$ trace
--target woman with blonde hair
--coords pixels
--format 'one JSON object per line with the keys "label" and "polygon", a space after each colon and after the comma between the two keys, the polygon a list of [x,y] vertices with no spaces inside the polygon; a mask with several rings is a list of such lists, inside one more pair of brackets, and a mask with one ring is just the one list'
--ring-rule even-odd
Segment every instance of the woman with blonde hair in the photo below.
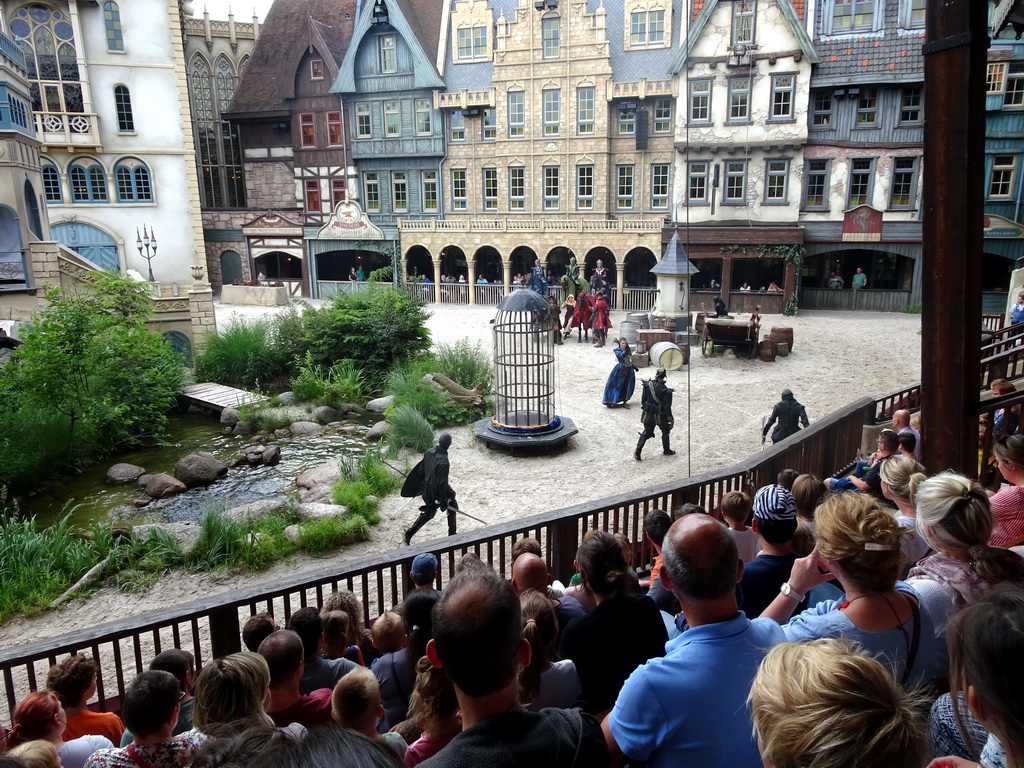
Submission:
{"label": "woman with blonde hair", "polygon": [[926,753],[926,744],[915,698],[902,689],[880,663],[858,652],[853,645],[837,639],[823,639],[806,643],[782,643],[769,650],[754,679],[748,701],[764,764],[773,768],[848,768],[885,765],[889,768],[919,768]]}
{"label": "woman with blonde hair", "polygon": [[917,530],[916,519],[916,508],[914,502],[914,493],[918,485],[925,480],[924,467],[911,457],[901,455],[893,457],[882,463],[879,471],[883,496],[893,502],[897,508],[896,522],[903,528],[911,532],[911,536],[904,539],[901,546],[904,557],[904,565],[900,573],[905,577],[909,569],[930,552],[930,546]]}
{"label": "woman with blonde hair", "polygon": [[63,768],[55,747],[50,741],[41,739],[26,742],[11,750],[8,754],[12,757],[18,758],[26,768]]}
{"label": "woman with blonde hair", "polygon": [[523,636],[530,644],[532,653],[530,664],[520,669],[519,678],[519,701],[527,710],[535,712],[547,707],[569,708],[581,695],[580,681],[574,664],[570,659],[556,660],[555,644],[559,633],[558,621],[551,600],[536,590],[528,589],[521,594],[520,599],[524,624]]}
{"label": "woman with blonde hair", "polygon": [[208,736],[228,736],[251,727],[275,725],[264,708],[269,695],[270,672],[266,660],[259,654],[246,651],[237,653],[215,660],[204,666],[197,678],[194,691],[193,718],[194,729]]}
{"label": "woman with blonde hair", "polygon": [[825,492],[822,480],[815,475],[806,473],[798,476],[793,480],[791,492],[795,502],[798,520],[807,524],[813,532],[816,509],[824,498]]}
{"label": "woman with blonde hair", "polygon": [[[762,614],[782,623],[787,640],[793,641],[842,636],[856,643],[890,670],[897,681],[910,687],[931,682],[936,676],[936,643],[932,623],[926,611],[921,610],[916,592],[905,583],[897,581],[901,563],[900,544],[906,533],[877,501],[866,494],[844,493],[828,496],[816,512],[817,545],[811,555],[795,562],[788,582],[782,585],[781,593]],[[831,579],[837,579],[845,593],[840,600],[826,600],[785,622],[809,590]]]}
{"label": "woman with blonde hair", "polygon": [[115,746],[105,736],[87,735],[64,742],[63,736],[66,726],[66,715],[57,694],[52,691],[37,691],[28,694],[16,705],[12,713],[12,726],[7,739],[7,748],[14,748],[23,743],[41,740],[51,743],[57,751],[57,755],[64,768],[81,768],[92,753],[99,749],[109,749]]}
{"label": "woman with blonde hair", "polygon": [[434,667],[424,655],[417,662],[415,687],[411,697],[409,716],[422,732],[421,736],[410,744],[405,753],[404,764],[410,768],[429,758],[446,746],[462,729],[462,723],[458,714],[459,706],[453,683],[444,669]]}
{"label": "woman with blonde hair", "polygon": [[1015,434],[1001,437],[993,444],[992,451],[999,471],[1010,486],[999,490],[991,495],[990,502],[992,521],[992,530],[988,543],[994,546],[1005,547],[1014,546],[1024,542],[1024,435]]}

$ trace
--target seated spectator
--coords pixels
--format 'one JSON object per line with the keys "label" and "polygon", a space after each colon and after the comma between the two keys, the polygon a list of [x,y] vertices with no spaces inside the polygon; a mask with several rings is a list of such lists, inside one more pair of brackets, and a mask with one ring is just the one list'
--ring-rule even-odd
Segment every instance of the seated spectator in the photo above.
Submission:
{"label": "seated spectator", "polygon": [[992,535],[989,542],[992,546],[1005,547],[1016,546],[1024,541],[1024,435],[1010,435],[1001,437],[993,444],[992,451],[997,463],[997,468],[1010,487],[1001,488],[991,496],[990,503],[993,525]]}
{"label": "seated spectator", "polygon": [[749,698],[764,765],[776,768],[857,768],[861,766],[886,766],[890,768],[920,768],[927,751],[916,698],[905,692],[879,662],[856,651],[850,644],[838,640],[824,639],[806,643],[781,643],[768,652],[755,677]]}
{"label": "seated spectator", "polygon": [[[167,671],[174,675],[181,687],[181,698],[179,702],[179,710],[178,721],[173,731],[173,735],[178,735],[192,729],[192,713],[193,701],[192,690],[195,678],[194,658],[191,653],[177,649],[170,649],[157,655],[150,663],[149,669]],[[133,734],[127,729],[122,736],[120,746],[125,747],[133,741]]]}
{"label": "seated spectator", "polygon": [[[996,438],[1006,435],[1014,434],[1018,432],[1020,412],[1020,406],[1013,406],[1009,411],[1009,417],[1007,418],[1005,408],[998,409],[993,415],[993,429],[992,434]],[[990,387],[994,397],[999,397],[1017,392],[1015,385],[1004,379],[997,379],[991,383]]]}
{"label": "seated spectator", "polygon": [[568,659],[556,661],[556,642],[559,632],[560,623],[549,599],[539,590],[531,589],[519,593],[524,622],[523,635],[531,647],[530,663],[519,670],[519,700],[527,710],[535,712],[547,707],[569,707],[574,705],[583,693],[574,662]]}
{"label": "seated spectator", "polygon": [[881,488],[883,495],[898,507],[895,519],[900,526],[911,533],[901,541],[901,549],[904,557],[900,577],[905,578],[910,569],[930,552],[930,546],[917,530],[916,510],[914,498],[914,492],[918,485],[925,480],[924,467],[911,457],[899,455],[884,463],[880,470]]}
{"label": "seated spectator", "polygon": [[307,694],[301,693],[301,681],[304,676],[304,657],[305,648],[302,640],[294,631],[286,630],[269,635],[260,645],[259,654],[265,658],[269,669],[269,697],[264,707],[276,726],[285,727],[295,722],[308,729],[331,723],[331,689],[324,688],[316,689]]}
{"label": "seated spectator", "polygon": [[409,717],[422,734],[406,750],[404,761],[407,768],[411,768],[437,753],[462,731],[462,721],[458,714],[459,706],[452,681],[444,670],[433,666],[425,655],[417,663],[417,672],[415,688],[411,698]]}
{"label": "seated spectator", "polygon": [[402,765],[390,748],[349,729],[335,728],[322,728],[312,732],[292,749],[284,750],[271,761],[261,761],[250,768],[395,768]]}
{"label": "seated spectator", "polygon": [[431,553],[422,553],[414,557],[410,571],[410,578],[413,583],[415,589],[420,589],[433,590],[439,592],[436,588],[435,584],[437,576],[438,564],[437,558]]}
{"label": "seated spectator", "polygon": [[744,282],[739,289],[742,292],[750,292],[752,289],[748,282]]}
{"label": "seated spectator", "polygon": [[896,680],[907,687],[930,683],[938,674],[934,628],[928,612],[920,608],[918,594],[904,582],[897,582],[901,561],[900,540],[906,535],[891,515],[870,496],[848,493],[828,496],[816,513],[817,552],[795,562],[788,581],[763,615],[784,623],[809,590],[834,577],[843,588],[843,600],[826,600],[792,618],[783,628],[787,640],[794,641],[843,636],[856,643],[891,670]]}
{"label": "seated spectator", "polygon": [[655,548],[656,554],[651,572],[648,588],[648,595],[658,608],[671,616],[675,616],[679,611],[679,605],[675,597],[659,578],[662,561],[661,546],[667,531],[673,522],[667,513],[659,509],[649,510],[644,519],[644,529],[645,535]]}
{"label": "seated spectator", "polygon": [[686,515],[693,514],[708,514],[706,509],[701,505],[694,503],[684,503],[674,511],[672,517],[674,522]]}
{"label": "seated spectator", "polygon": [[24,743],[40,740],[53,744],[60,762],[65,768],[82,768],[87,758],[96,750],[113,748],[114,744],[105,737],[96,735],[87,735],[65,741],[63,737],[66,724],[66,718],[56,693],[52,691],[39,691],[30,693],[17,704],[12,713],[12,727],[7,737],[6,748],[12,749]]}
{"label": "seated spectator", "polygon": [[395,611],[386,611],[374,621],[371,631],[372,642],[376,650],[382,655],[397,652],[404,647],[408,640],[401,615]]}
{"label": "seated spectator", "polygon": [[897,434],[891,430],[883,430],[877,440],[878,450],[871,455],[868,462],[858,465],[856,472],[852,475],[840,478],[829,478],[824,481],[826,489],[836,492],[855,490],[881,495],[881,480],[879,472],[883,463],[893,456],[899,454],[899,440]]}
{"label": "seated spectator", "polygon": [[775,283],[777,282],[771,281],[767,289],[768,292],[782,292],[783,289],[779,286]]}
{"label": "seated spectator", "polygon": [[805,473],[798,476],[793,482],[791,490],[796,506],[797,517],[800,522],[808,525],[813,532],[814,529],[814,518],[815,512],[825,495],[825,490],[821,479],[814,475]]}
{"label": "seated spectator", "polygon": [[379,684],[371,671],[362,667],[342,678],[335,687],[330,700],[333,719],[342,727],[351,729],[374,741],[379,741],[394,750],[399,759],[404,758],[407,746],[402,736],[395,732],[377,733],[377,720],[383,716]]}
{"label": "seated spectator", "polygon": [[751,500],[745,493],[738,491],[730,491],[721,498],[720,509],[724,521],[727,525],[730,533],[736,543],[740,558],[745,563],[751,562],[757,555],[760,550],[760,546],[757,535],[752,528],[747,527],[751,521],[752,505]]}
{"label": "seated spectator", "polygon": [[55,747],[51,742],[44,740],[32,740],[24,743],[10,750],[9,754],[11,758],[17,759],[24,768],[63,768]]}
{"label": "seated spectator", "polygon": [[128,729],[133,733],[133,742],[124,748],[102,749],[94,753],[85,764],[86,768],[179,768],[186,765],[205,739],[202,733],[192,730],[176,737],[171,734],[177,722],[179,698],[181,694],[180,683],[171,673],[159,670],[148,670],[139,674],[127,687],[122,703],[122,709]]}
{"label": "seated spectator", "polygon": [[350,590],[338,590],[331,593],[325,600],[321,608],[322,613],[337,610],[344,610],[349,616],[349,628],[348,645],[354,645],[358,646],[362,655],[364,664],[369,665],[381,655],[374,649],[369,631],[365,627],[364,609],[359,600]]}
{"label": "seated spectator", "polygon": [[379,684],[385,713],[379,725],[379,731],[384,732],[406,719],[411,695],[414,687],[416,662],[424,655],[427,643],[432,636],[432,610],[440,596],[433,590],[415,590],[408,595],[402,607],[402,617],[408,641],[405,647],[395,652],[382,656],[372,668]]}
{"label": "seated spectator", "polygon": [[270,673],[266,660],[260,654],[251,652],[239,652],[207,663],[196,678],[192,716],[194,729],[205,735],[218,737],[233,734],[251,727],[273,727],[273,722],[264,709],[264,702],[269,696]]}
{"label": "seated spectator", "polygon": [[[424,768],[457,768],[493,764],[553,768],[576,766],[604,766],[608,757],[598,722],[578,710],[549,708],[537,713],[521,711],[518,700],[518,667],[529,662],[529,645],[522,636],[522,618],[519,603],[510,585],[491,570],[458,573],[449,583],[435,609],[435,634],[426,651],[431,663],[445,670],[453,682],[463,718],[463,731],[447,746],[423,763]],[[614,549],[622,566],[622,551],[608,534],[598,534],[604,549]],[[584,565],[584,583],[588,570]]]}
{"label": "seated spectator", "polygon": [[625,682],[612,711],[601,725],[615,766],[625,760],[655,768],[674,766],[728,766],[732,768],[752,768],[760,764],[745,700],[757,667],[769,647],[785,638],[779,627],[764,619],[749,620],[736,608],[736,585],[743,569],[735,543],[725,526],[708,516],[689,515],[674,523],[664,541],[662,578],[676,595],[691,628],[668,643],[665,655],[642,664]]}
{"label": "seated spectator", "polygon": [[64,740],[73,740],[85,735],[98,735],[106,737],[113,744],[119,743],[124,729],[121,719],[113,712],[95,712],[88,709],[87,702],[96,694],[98,666],[94,659],[81,655],[73,655],[50,668],[46,682],[46,688],[55,692],[59,698],[67,719],[67,725],[63,734]]}
{"label": "seated spectator", "polygon": [[327,659],[345,658],[359,666],[364,666],[361,651],[357,645],[349,645],[348,641],[350,621],[347,613],[340,610],[325,612],[320,612],[324,630],[323,657]]}
{"label": "seated spectator", "polygon": [[777,485],[791,491],[793,483],[799,475],[798,471],[788,468],[780,471],[777,476],[776,486]]}
{"label": "seated spectator", "polygon": [[289,730],[265,726],[255,726],[228,737],[206,740],[189,763],[189,768],[235,768],[242,766],[253,768],[261,764],[274,766],[278,764],[278,759],[284,752],[294,750],[299,742],[299,737]]}
{"label": "seated spectator", "polygon": [[778,594],[781,586],[786,582],[797,556],[793,549],[792,540],[797,528],[796,508],[792,493],[778,485],[767,485],[758,490],[753,501],[753,516],[752,529],[757,537],[761,552],[756,558],[746,564],[738,587],[738,601],[740,610],[750,617],[759,616]]}
{"label": "seated spectator", "polygon": [[893,430],[897,432],[898,437],[904,435],[910,435],[914,437],[913,446],[911,450],[915,459],[920,461],[920,449],[921,435],[915,428],[911,426],[911,415],[909,411],[905,409],[900,409],[893,412],[892,420],[893,424]]}
{"label": "seated spectator", "polygon": [[[593,595],[583,588],[582,584],[580,571],[578,562],[574,561],[575,572],[569,581],[569,585],[564,591],[564,595],[574,597],[583,607],[588,614],[597,606]],[[582,542],[586,542],[590,537],[599,532],[595,529],[591,529],[583,533]],[[534,554],[542,556],[539,551]],[[538,550],[540,549],[540,545],[538,541]]]}
{"label": "seated spectator", "polygon": [[478,568],[476,567],[486,568],[490,566],[486,565],[475,552],[466,552],[461,556],[457,565],[456,566],[456,573],[460,572],[468,568]]}
{"label": "seated spectator", "polygon": [[259,646],[267,636],[278,629],[273,617],[266,611],[261,611],[248,619],[243,626],[242,633],[242,640],[247,650],[254,653],[258,651]]}
{"label": "seated spectator", "polygon": [[538,557],[543,558],[543,550],[540,541],[534,538],[528,537],[524,537],[513,542],[510,553],[512,563],[521,555],[528,552]]}
{"label": "seated spectator", "polygon": [[[551,579],[546,563],[539,557],[531,553],[524,553],[514,561],[512,569],[512,586],[518,595],[522,595],[526,590],[534,590],[546,595]],[[581,604],[573,597],[563,597],[549,600],[559,626],[564,628],[571,621],[586,614]]]}
{"label": "seated spectator", "polygon": [[357,666],[346,658],[326,659],[321,657],[324,642],[323,621],[317,609],[308,606],[294,611],[286,628],[293,631],[301,639],[304,654],[302,675],[299,687],[300,693],[307,694],[325,688],[331,691],[338,680]]}
{"label": "seated spectator", "polygon": [[588,712],[599,713],[611,708],[623,683],[636,667],[651,658],[663,654],[667,633],[659,611],[649,597],[626,594],[627,566],[622,548],[610,533],[599,532],[584,541],[577,553],[576,561],[580,569],[583,589],[594,596],[596,607],[592,612],[568,625],[563,632],[560,644],[560,655],[573,661],[579,675]]}

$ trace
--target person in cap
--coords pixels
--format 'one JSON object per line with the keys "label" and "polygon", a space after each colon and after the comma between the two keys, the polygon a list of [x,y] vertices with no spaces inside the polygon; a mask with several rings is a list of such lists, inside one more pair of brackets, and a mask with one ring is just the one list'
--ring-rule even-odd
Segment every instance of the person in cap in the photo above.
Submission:
{"label": "person in cap", "polygon": [[883,429],[879,435],[877,441],[878,450],[872,454],[867,462],[860,462],[852,475],[840,478],[829,478],[824,481],[825,487],[833,492],[852,491],[861,491],[871,493],[877,497],[882,499],[881,481],[881,469],[884,463],[891,458],[899,455],[899,438],[897,433],[890,429]]}
{"label": "person in cap", "polygon": [[413,581],[415,590],[424,590],[437,591],[434,586],[438,565],[438,559],[431,553],[422,553],[414,557],[410,571],[410,579]]}
{"label": "person in cap", "polygon": [[797,556],[793,549],[792,540],[798,525],[795,500],[790,491],[779,485],[767,485],[758,490],[754,497],[752,529],[756,534],[762,553],[747,564],[739,584],[738,597],[739,608],[750,617],[757,617],[773,601],[781,586],[789,576]]}
{"label": "person in cap", "polygon": [[670,434],[674,421],[671,410],[672,404],[672,390],[665,385],[666,372],[664,368],[659,368],[654,378],[644,382],[642,397],[642,413],[641,418],[645,429],[640,435],[634,454],[636,461],[641,461],[642,450],[646,441],[654,436],[655,425],[660,428],[664,455],[674,455],[675,451],[670,448]]}
{"label": "person in cap", "polygon": [[439,437],[437,446],[426,451],[421,461],[410,472],[401,491],[401,495],[406,498],[421,495],[424,502],[419,508],[420,514],[414,523],[404,534],[405,545],[409,545],[413,536],[428,522],[433,519],[438,508],[447,513],[448,519],[448,535],[454,535],[456,531],[456,515],[458,508],[455,492],[448,482],[449,468],[448,449],[451,443],[451,436],[447,433],[442,433]]}
{"label": "person in cap", "polygon": [[777,443],[798,432],[802,428],[806,428],[810,425],[804,406],[796,401],[790,389],[783,389],[780,402],[775,405],[771,414],[763,428],[762,436],[767,436],[773,425],[777,423],[772,434],[772,443]]}

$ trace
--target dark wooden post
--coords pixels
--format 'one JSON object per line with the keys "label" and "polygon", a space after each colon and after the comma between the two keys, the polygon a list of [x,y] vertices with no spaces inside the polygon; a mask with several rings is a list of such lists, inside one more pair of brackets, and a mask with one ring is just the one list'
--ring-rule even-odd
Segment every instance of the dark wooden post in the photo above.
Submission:
{"label": "dark wooden post", "polygon": [[971,0],[928,0],[925,54],[925,95],[923,233],[922,404],[923,461],[931,472],[950,468],[973,475],[977,469],[977,426],[973,411],[979,399],[982,232],[986,64],[988,3]]}
{"label": "dark wooden post", "polygon": [[222,606],[210,610],[208,615],[212,654],[215,659],[241,651],[241,641],[238,617],[238,609],[233,606]]}

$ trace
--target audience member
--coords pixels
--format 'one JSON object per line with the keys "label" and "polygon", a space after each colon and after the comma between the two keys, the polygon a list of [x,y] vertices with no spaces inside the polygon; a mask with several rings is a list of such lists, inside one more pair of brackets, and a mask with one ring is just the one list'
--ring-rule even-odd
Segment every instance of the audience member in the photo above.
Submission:
{"label": "audience member", "polygon": [[323,623],[324,640],[322,657],[331,660],[344,657],[358,666],[363,666],[362,653],[358,646],[348,644],[350,619],[346,612],[339,610],[320,612]]}
{"label": "audience member", "polygon": [[263,765],[276,766],[282,753],[297,748],[300,739],[293,731],[267,726],[253,726],[239,733],[223,738],[207,739],[195,754],[189,764],[189,768],[258,768]]}
{"label": "audience member", "polygon": [[412,581],[415,589],[422,589],[438,591],[435,586],[438,564],[436,556],[431,553],[422,553],[414,557],[410,571],[410,578]]}
{"label": "audience member", "polygon": [[417,672],[415,688],[410,702],[409,717],[420,731],[420,735],[406,750],[404,760],[406,767],[411,768],[435,754],[447,745],[462,729],[462,722],[458,714],[459,705],[451,679],[443,669],[434,667],[427,657],[423,655],[417,663]]}
{"label": "audience member", "polygon": [[179,698],[181,694],[180,683],[171,673],[160,670],[147,670],[136,676],[126,689],[122,703],[122,709],[128,729],[133,733],[133,741],[126,748],[99,749],[85,763],[86,768],[181,768],[197,750],[206,737],[200,732],[194,729],[175,737],[172,733],[177,722]]}
{"label": "audience member", "polygon": [[993,445],[992,449],[999,471],[1010,486],[1002,488],[991,496],[990,503],[993,527],[989,543],[994,546],[1003,547],[1015,546],[1024,542],[1024,435],[1017,434],[1000,437]]}
{"label": "audience member", "polygon": [[777,476],[776,486],[777,485],[791,491],[793,483],[799,474],[795,469],[787,468],[780,471]]}
{"label": "audience member", "polygon": [[918,485],[925,480],[924,467],[912,458],[900,454],[885,462],[880,471],[881,489],[884,496],[897,506],[896,522],[911,533],[901,540],[901,550],[903,554],[903,565],[901,569],[901,578],[905,578],[908,571],[930,552],[930,546],[917,530],[916,511],[914,499],[914,492]]}
{"label": "audience member", "polygon": [[98,749],[113,748],[114,744],[105,737],[97,735],[87,735],[65,741],[63,737],[66,725],[66,717],[56,693],[52,691],[36,691],[29,694],[16,705],[12,713],[12,727],[7,737],[7,748],[12,749],[24,743],[39,740],[43,740],[52,744],[62,765],[66,768],[82,768],[87,758]]}
{"label": "audience member", "polygon": [[797,528],[796,507],[792,494],[780,485],[767,485],[758,490],[753,501],[753,519],[752,528],[760,545],[761,553],[746,565],[739,583],[738,596],[739,609],[751,617],[759,616],[778,594],[781,586],[786,582],[797,556],[793,549],[792,540]]}
{"label": "audience member", "polygon": [[800,522],[807,524],[813,533],[815,512],[825,495],[825,491],[822,480],[815,475],[806,473],[800,475],[794,480],[791,491],[796,507],[797,517]]}
{"label": "audience member", "polygon": [[391,748],[349,729],[337,728],[321,728],[310,732],[308,736],[300,740],[293,749],[282,750],[272,761],[260,763],[250,768],[401,768],[402,764]]}
{"label": "audience member", "polygon": [[686,515],[693,514],[708,514],[706,509],[699,504],[693,503],[684,503],[674,511],[672,517],[674,522]]}
{"label": "audience member", "polygon": [[[1009,418],[1006,417],[1007,409],[1003,408],[997,409],[993,416],[993,428],[992,435],[997,438],[1006,435],[1014,434],[1018,431],[1020,414],[1020,406],[1015,406],[1009,409]],[[997,379],[991,382],[990,388],[995,398],[1017,392],[1016,387],[1010,382],[1004,379]]]}
{"label": "audience member", "polygon": [[[511,585],[518,595],[522,595],[526,590],[534,590],[546,595],[551,579],[546,563],[538,556],[528,552],[519,556],[513,563]],[[573,597],[564,596],[553,600],[549,598],[558,623],[559,628],[567,626],[569,622],[586,614],[581,604]]]}
{"label": "audience member", "polygon": [[580,569],[583,589],[594,596],[596,607],[592,612],[576,620],[564,629],[560,646],[560,655],[574,662],[580,679],[587,711],[593,713],[603,712],[612,706],[624,681],[635,668],[650,658],[663,655],[667,633],[659,611],[650,598],[627,594],[625,590],[627,565],[622,549],[611,534],[600,532],[585,540],[577,552],[576,561]]}
{"label": "audience member", "polygon": [[264,610],[252,616],[244,623],[242,631],[242,640],[247,650],[256,654],[261,642],[271,633],[279,629],[271,615]]}
{"label": "audience member", "polygon": [[402,616],[408,641],[404,648],[381,657],[372,669],[379,683],[384,709],[384,716],[379,725],[379,730],[386,731],[406,718],[415,682],[416,662],[424,655],[427,644],[432,635],[432,610],[440,596],[433,590],[415,590],[408,595],[402,607]]}
{"label": "audience member", "polygon": [[534,538],[528,537],[524,537],[513,542],[510,553],[512,563],[521,555],[528,552],[537,556],[543,558],[543,550],[540,541]]}
{"label": "audience member", "polygon": [[907,433],[898,434],[899,447],[899,451],[901,455],[917,460],[916,450],[917,446],[917,440],[913,434]]}
{"label": "audience member", "polygon": [[[564,590],[564,594],[575,598],[583,607],[588,614],[596,607],[596,603],[592,594],[585,590],[582,584],[582,579],[578,562],[574,561],[575,574],[571,577],[568,587]],[[590,529],[584,532],[581,543],[585,543],[590,537],[600,532],[596,529]]]}
{"label": "audience member", "polygon": [[320,688],[305,694],[301,692],[301,682],[304,677],[304,660],[305,646],[299,635],[290,629],[273,633],[262,642],[258,653],[265,658],[269,671],[269,696],[264,708],[277,727],[286,727],[295,721],[308,729],[331,722],[331,689]]}
{"label": "audience member", "polygon": [[889,768],[919,768],[927,751],[916,698],[904,691],[879,662],[858,652],[850,644],[832,638],[803,643],[780,643],[770,650],[758,670],[748,698],[764,765],[774,768],[857,768],[861,766],[885,766]]}
{"label": "audience member", "polygon": [[335,610],[344,610],[349,616],[349,630],[348,645],[355,645],[359,647],[365,664],[369,665],[381,655],[375,651],[369,632],[365,626],[365,619],[363,607],[356,596],[349,590],[337,590],[328,595],[321,607],[321,612],[329,612]]}
{"label": "audience member", "polygon": [[644,529],[645,535],[655,548],[656,554],[651,572],[648,591],[648,595],[659,610],[674,617],[679,611],[679,605],[673,594],[663,583],[660,579],[661,557],[661,545],[672,521],[667,513],[659,509],[649,510],[644,519]]}
{"label": "audience member", "polygon": [[[167,671],[174,675],[179,682],[181,693],[179,708],[178,722],[173,731],[173,735],[178,735],[192,729],[193,686],[195,679],[194,657],[191,653],[177,649],[170,649],[159,654],[150,662],[149,669]],[[124,747],[131,743],[134,735],[127,729],[122,736],[120,746]]]}
{"label": "audience member", "polygon": [[24,743],[10,751],[11,756],[20,760],[26,768],[63,768],[55,747],[51,742],[44,740],[32,740]]}
{"label": "audience member", "polygon": [[748,619],[737,610],[736,585],[744,569],[734,541],[725,526],[708,516],[689,515],[673,524],[664,542],[662,578],[677,597],[689,625],[688,630],[668,643],[666,656],[649,660],[630,675],[602,727],[614,765],[622,765],[623,759],[653,768],[683,765],[741,768],[760,765],[756,743],[751,734],[751,721],[744,703],[757,667],[769,647],[785,638],[776,623],[765,619]]}
{"label": "audience member", "polygon": [[490,567],[482,561],[477,553],[473,552],[466,552],[461,557],[456,566],[456,573],[460,572],[468,568],[476,568],[480,567],[485,568]]}
{"label": "audience member", "polygon": [[583,691],[574,664],[570,659],[556,660],[556,642],[559,632],[560,622],[550,600],[539,590],[530,589],[519,593],[521,608],[524,622],[523,635],[531,647],[531,658],[529,664],[521,668],[519,674],[519,700],[528,711],[538,711],[547,707],[570,707],[578,701]]}
{"label": "audience member", "polygon": [[308,694],[321,689],[331,690],[340,678],[358,666],[346,658],[326,659],[321,657],[324,642],[323,623],[319,612],[314,607],[304,607],[295,611],[287,625],[287,629],[291,630],[300,638],[303,648],[303,669],[299,688],[300,694]]}
{"label": "audience member", "polygon": [[333,719],[342,727],[351,729],[374,741],[380,741],[395,751],[399,759],[404,758],[407,746],[402,736],[395,732],[377,733],[377,721],[383,714],[379,684],[371,671],[360,667],[341,679],[335,687],[330,700]]}
{"label": "audience member", "polygon": [[374,647],[381,654],[395,653],[404,647],[408,640],[401,615],[395,611],[384,611],[374,622],[371,629],[371,636]]}
{"label": "audience member", "polygon": [[879,435],[877,439],[878,450],[870,456],[868,463],[859,464],[855,473],[841,478],[829,478],[824,481],[825,487],[834,492],[848,491],[852,490],[868,492],[881,496],[881,488],[880,469],[884,462],[894,456],[899,454],[899,440],[897,434],[891,430],[885,429]]}
{"label": "audience member", "polygon": [[[426,650],[431,663],[446,670],[454,685],[463,720],[463,730],[450,744],[421,764],[426,768],[461,768],[492,764],[529,766],[533,768],[572,766],[599,768],[607,764],[607,751],[597,721],[578,710],[549,708],[537,713],[521,711],[518,700],[518,667],[529,663],[530,646],[522,636],[522,618],[519,603],[511,586],[491,570],[458,573],[448,585],[435,610],[435,633]],[[599,534],[604,549],[615,549],[622,564],[621,550],[609,534]],[[588,567],[583,565],[584,583],[588,578]]]}
{"label": "audience member", "polygon": [[216,659],[203,667],[196,679],[192,717],[194,729],[205,735],[218,737],[233,734],[251,727],[273,726],[273,722],[264,709],[264,702],[269,695],[270,672],[266,660],[260,654],[252,652],[240,652]]}
{"label": "audience member", "polygon": [[736,543],[740,558],[745,563],[752,562],[760,550],[760,545],[756,532],[747,526],[751,523],[752,504],[751,500],[745,493],[738,491],[730,491],[721,498],[720,511],[731,535]]}
{"label": "audience member", "polygon": [[50,668],[47,676],[46,687],[58,695],[67,719],[67,724],[63,736],[65,740],[73,740],[85,735],[98,735],[106,737],[113,744],[119,743],[124,729],[121,719],[113,712],[95,712],[88,709],[87,702],[96,694],[98,666],[93,659],[82,655],[73,655]]}
{"label": "audience member", "polygon": [[913,453],[915,459],[920,460],[920,448],[921,436],[919,432],[910,425],[910,411],[901,409],[894,412],[892,418],[893,428],[897,435],[906,434],[911,434],[914,438],[914,446]]}

